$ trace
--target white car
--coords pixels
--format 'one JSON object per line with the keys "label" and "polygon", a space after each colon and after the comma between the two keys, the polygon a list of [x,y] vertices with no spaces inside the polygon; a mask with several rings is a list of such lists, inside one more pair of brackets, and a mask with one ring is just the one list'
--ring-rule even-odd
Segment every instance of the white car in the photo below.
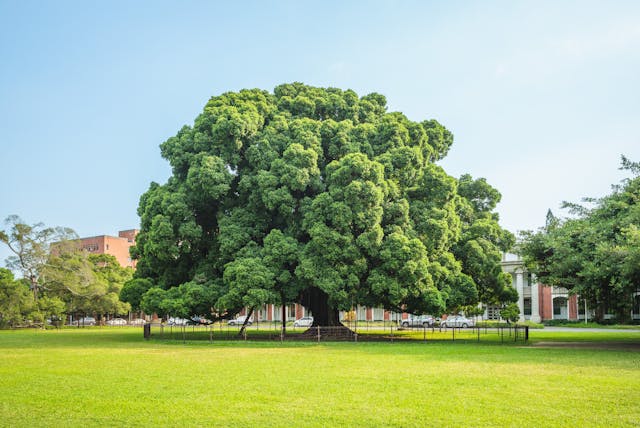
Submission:
{"label": "white car", "polygon": [[71,325],[78,326],[94,326],[96,325],[96,321],[94,317],[87,316],[76,320],[72,321]]}
{"label": "white car", "polygon": [[[242,325],[244,324],[247,317],[245,316],[240,316],[236,318],[228,321],[228,326]],[[247,323],[248,326],[252,324],[253,321],[250,318]]]}
{"label": "white car", "polygon": [[137,318],[130,321],[130,324],[136,326],[145,325],[146,323],[147,322],[143,319],[141,318]]}
{"label": "white car", "polygon": [[469,319],[464,316],[460,315],[452,315],[443,320],[440,322],[441,327],[461,327],[463,328],[472,327],[476,324],[473,320]]}
{"label": "white car", "polygon": [[312,326],[314,319],[313,317],[309,316],[307,317],[303,317],[295,321],[294,320],[293,326],[296,327],[308,327]]}
{"label": "white car", "polygon": [[167,320],[167,324],[170,325],[174,325],[183,326],[188,324],[188,320],[186,319],[180,318],[176,318],[172,317]]}
{"label": "white car", "polygon": [[116,318],[106,321],[106,324],[112,326],[119,326],[126,325],[127,323],[127,321],[125,319],[121,318]]}

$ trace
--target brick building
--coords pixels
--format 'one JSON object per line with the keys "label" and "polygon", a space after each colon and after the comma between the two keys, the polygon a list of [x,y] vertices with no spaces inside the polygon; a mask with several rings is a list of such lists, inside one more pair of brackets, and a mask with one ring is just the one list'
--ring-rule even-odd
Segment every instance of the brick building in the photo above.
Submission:
{"label": "brick building", "polygon": [[80,248],[94,254],[108,254],[112,255],[117,259],[121,266],[135,268],[135,260],[132,260],[129,252],[129,248],[134,245],[136,236],[140,230],[134,229],[118,231],[118,236],[103,235],[91,237],[80,238],[79,241]]}
{"label": "brick building", "polygon": [[[511,254],[504,254],[502,264],[503,271],[512,275],[512,285],[518,292],[519,297],[518,304],[521,313],[520,321],[530,320],[536,322],[551,320],[584,320],[585,316],[584,300],[579,301],[579,296],[569,293],[566,288],[548,286],[538,283],[534,275],[527,271],[521,258]],[[489,319],[498,319],[500,308],[488,306],[484,316]],[[587,309],[587,316],[590,320],[594,315],[592,310]]]}

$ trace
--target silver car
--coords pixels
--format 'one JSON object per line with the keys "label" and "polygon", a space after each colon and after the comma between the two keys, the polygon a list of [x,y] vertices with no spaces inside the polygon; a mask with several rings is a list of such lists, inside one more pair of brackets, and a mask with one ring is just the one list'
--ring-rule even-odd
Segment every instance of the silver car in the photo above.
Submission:
{"label": "silver car", "polygon": [[431,327],[435,324],[435,319],[430,315],[409,315],[408,318],[401,321],[401,326],[406,328],[407,327]]}
{"label": "silver car", "polygon": [[[242,325],[244,324],[247,317],[245,316],[240,316],[235,319],[229,320],[228,323],[229,326]],[[247,322],[248,327],[249,326],[252,324],[252,320],[250,318]]]}
{"label": "silver car", "polygon": [[460,315],[452,315],[443,320],[440,322],[441,327],[461,327],[463,328],[472,327],[476,324],[473,320],[469,319],[464,316]]}

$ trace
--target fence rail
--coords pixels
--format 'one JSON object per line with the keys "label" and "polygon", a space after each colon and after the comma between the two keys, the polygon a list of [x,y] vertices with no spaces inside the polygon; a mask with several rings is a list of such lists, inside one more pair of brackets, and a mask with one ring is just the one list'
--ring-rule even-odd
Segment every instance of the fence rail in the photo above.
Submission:
{"label": "fence rail", "polygon": [[361,329],[346,326],[336,327],[321,327],[317,326],[305,328],[278,327],[272,326],[252,326],[242,329],[238,326],[229,326],[221,324],[213,325],[195,325],[181,326],[152,323],[144,326],[144,335],[145,339],[158,340],[206,341],[212,342],[219,341],[299,341],[318,342],[341,341],[360,342],[365,341],[392,342],[396,341],[433,342],[453,341],[464,342],[528,343],[529,335],[529,326],[512,325],[492,327],[450,327],[446,328],[434,327],[427,327],[405,328],[394,326],[372,327]]}

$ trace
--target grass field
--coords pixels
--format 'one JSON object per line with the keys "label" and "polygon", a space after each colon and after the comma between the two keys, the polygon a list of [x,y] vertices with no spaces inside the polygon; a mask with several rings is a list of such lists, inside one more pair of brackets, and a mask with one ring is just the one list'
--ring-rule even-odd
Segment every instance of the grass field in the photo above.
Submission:
{"label": "grass field", "polygon": [[562,333],[535,331],[530,345],[448,342],[376,343],[222,342],[143,341],[141,328],[95,329],[0,331],[0,426],[15,427],[80,426],[267,427],[271,426],[438,427],[536,426],[579,427],[639,426],[640,420],[640,353],[636,350],[556,348],[536,347],[535,342],[640,342],[640,332]]}

